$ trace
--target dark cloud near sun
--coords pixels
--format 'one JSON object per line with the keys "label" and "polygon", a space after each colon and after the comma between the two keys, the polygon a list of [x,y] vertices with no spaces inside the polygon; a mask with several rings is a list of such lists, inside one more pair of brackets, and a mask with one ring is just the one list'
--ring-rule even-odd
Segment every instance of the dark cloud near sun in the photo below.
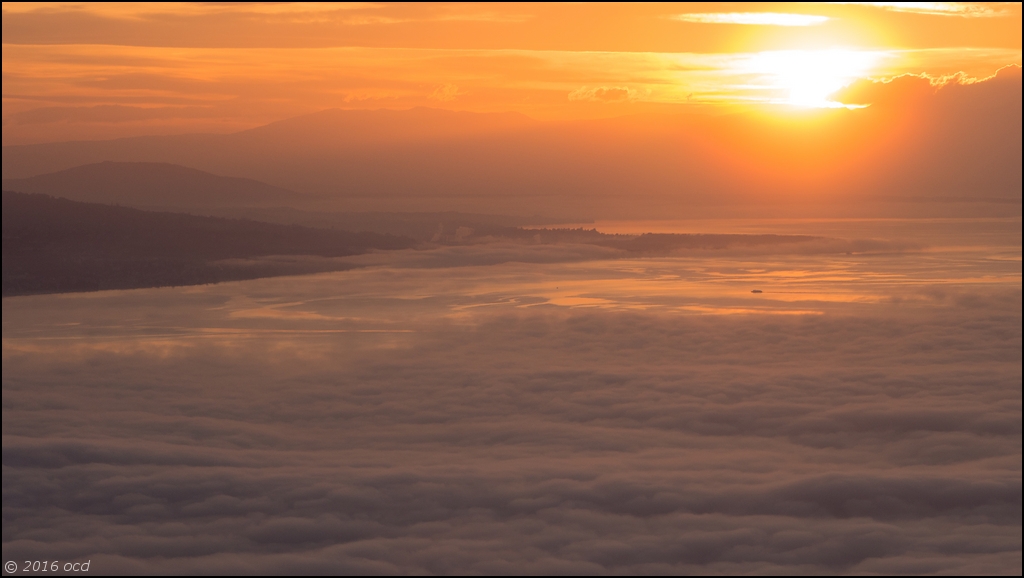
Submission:
{"label": "dark cloud near sun", "polygon": [[833,95],[834,100],[848,104],[901,107],[910,105],[925,106],[948,106],[957,104],[977,108],[997,107],[1002,108],[1019,101],[1021,88],[1021,66],[1011,65],[1000,69],[991,78],[975,79],[959,75],[935,78],[924,75],[909,74],[878,81],[867,79],[858,80]]}
{"label": "dark cloud near sun", "polygon": [[873,173],[867,180],[868,187],[895,195],[922,198],[933,196],[961,197],[965,199],[993,197],[1021,201],[1021,121],[1022,99],[1020,65],[1001,68],[993,77],[978,80],[959,75],[947,78],[907,75],[880,82],[858,81],[835,95],[840,102],[871,105],[864,111],[864,122],[886,128],[887,139],[878,141],[878,151],[867,159]]}

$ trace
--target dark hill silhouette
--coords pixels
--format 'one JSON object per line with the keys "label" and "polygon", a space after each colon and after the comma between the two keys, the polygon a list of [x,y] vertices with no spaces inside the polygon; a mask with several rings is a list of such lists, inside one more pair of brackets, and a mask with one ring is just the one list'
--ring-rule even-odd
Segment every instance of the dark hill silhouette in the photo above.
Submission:
{"label": "dark hill silhouette", "polygon": [[225,207],[299,206],[310,201],[309,196],[250,179],[221,176],[198,170],[168,163],[105,161],[23,179],[5,179],[2,184],[5,190],[43,194],[79,201],[142,207],[175,208],[179,209]]}
{"label": "dark hill silhouette", "polygon": [[346,268],[344,264],[326,260],[258,261],[247,264],[224,262],[231,259],[250,259],[272,255],[294,255],[336,257],[358,254],[373,249],[401,249],[416,244],[411,238],[369,233],[357,233],[174,213],[155,212],[60,199],[43,195],[2,192],[3,255],[3,296],[11,295],[196,284]]}

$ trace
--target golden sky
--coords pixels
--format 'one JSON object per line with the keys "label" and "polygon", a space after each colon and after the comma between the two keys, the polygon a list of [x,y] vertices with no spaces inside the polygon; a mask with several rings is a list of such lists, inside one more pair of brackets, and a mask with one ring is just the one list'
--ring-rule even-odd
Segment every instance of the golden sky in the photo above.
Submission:
{"label": "golden sky", "polygon": [[1021,7],[1019,3],[891,3],[628,4],[303,4],[163,4],[3,3],[3,144],[205,131],[228,132],[327,108],[405,108],[424,106],[473,111],[517,111],[539,119],[593,118],[688,107],[781,106],[840,106],[828,95],[858,78],[889,78],[909,72],[938,79],[961,72],[968,78],[986,78],[1003,66],[1021,63]]}

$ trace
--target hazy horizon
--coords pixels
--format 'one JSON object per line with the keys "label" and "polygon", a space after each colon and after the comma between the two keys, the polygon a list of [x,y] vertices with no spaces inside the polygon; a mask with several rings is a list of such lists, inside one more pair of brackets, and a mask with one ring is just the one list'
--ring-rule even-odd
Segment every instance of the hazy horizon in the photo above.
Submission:
{"label": "hazy horizon", "polygon": [[[522,117],[419,108],[407,110],[328,110],[229,134],[162,136],[4,147],[4,179],[28,178],[102,161],[168,162],[222,176],[249,178],[316,198],[334,210],[459,210],[478,213],[539,215],[566,218],[654,218],[668,214],[673,217],[788,216],[935,216],[958,216],[967,202],[970,216],[996,216],[1020,207],[1021,174],[1020,149],[1021,76],[1019,66],[1002,69],[998,76],[971,84],[941,84],[931,96],[903,80],[844,89],[859,100],[879,101],[866,108],[781,111],[781,120],[752,112],[638,115],[607,119],[535,122]],[[911,108],[919,118],[900,118]],[[893,120],[907,125],[894,133]],[[928,79],[910,79],[928,86]]]}

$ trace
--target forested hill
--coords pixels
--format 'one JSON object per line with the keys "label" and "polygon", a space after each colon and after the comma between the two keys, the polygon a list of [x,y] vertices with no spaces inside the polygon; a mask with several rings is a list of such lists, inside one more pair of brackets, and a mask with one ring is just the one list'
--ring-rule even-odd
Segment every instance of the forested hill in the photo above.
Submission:
{"label": "forested hill", "polygon": [[197,284],[341,268],[345,265],[323,261],[263,261],[246,265],[222,261],[230,259],[245,259],[273,255],[295,255],[337,257],[358,254],[373,249],[402,249],[416,244],[413,239],[383,234],[350,232],[173,213],[145,211],[124,207],[79,202],[42,195],[2,192],[3,260],[3,296],[11,295]]}

